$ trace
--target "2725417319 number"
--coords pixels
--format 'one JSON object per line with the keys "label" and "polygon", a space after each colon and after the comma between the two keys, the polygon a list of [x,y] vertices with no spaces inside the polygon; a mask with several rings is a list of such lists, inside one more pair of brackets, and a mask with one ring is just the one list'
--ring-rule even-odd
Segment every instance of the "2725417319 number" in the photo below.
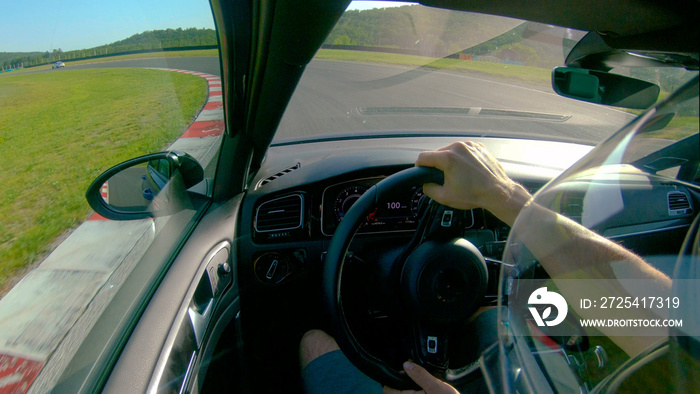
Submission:
{"label": "2725417319 number", "polygon": [[586,309],[592,308],[607,309],[648,309],[662,309],[679,308],[680,304],[680,301],[678,297],[657,297],[650,296],[646,297],[600,297],[598,301],[586,299],[581,299],[581,308]]}

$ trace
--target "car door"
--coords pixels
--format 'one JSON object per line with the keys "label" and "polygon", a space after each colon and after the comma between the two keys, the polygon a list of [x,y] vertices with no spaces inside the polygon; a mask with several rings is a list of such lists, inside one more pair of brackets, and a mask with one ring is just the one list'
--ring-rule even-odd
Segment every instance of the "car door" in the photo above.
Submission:
{"label": "car door", "polygon": [[171,392],[198,391],[204,383],[204,379],[218,341],[225,329],[230,325],[239,312],[238,287],[235,274],[236,268],[234,241],[238,210],[241,199],[240,195],[223,204],[210,206],[183,245],[136,324],[112,371],[106,379],[104,392],[123,392],[164,391]]}
{"label": "car door", "polygon": [[179,391],[187,385],[201,385],[213,350],[224,327],[232,321],[238,310],[237,287],[235,280],[235,261],[232,257],[235,224],[240,196],[216,207],[209,203],[197,210],[184,211],[171,216],[93,327],[55,386],[55,390],[70,392],[93,392],[103,387],[105,391],[132,392],[162,390]]}
{"label": "car door", "polygon": [[[222,138],[215,173],[209,182],[195,187],[186,208],[168,216],[167,222],[135,271],[130,276],[77,353],[56,386],[59,391],[91,392],[97,390],[109,392],[198,392],[204,387],[208,368],[220,339],[240,336],[237,321],[240,309],[236,271],[239,262],[236,257],[236,229],[240,204],[244,196],[246,183],[259,167],[289,99],[305,67],[348,4],[316,1],[299,4],[288,2],[260,2],[256,5],[246,3],[213,0],[212,5],[220,47],[223,108],[226,120],[226,132]],[[324,15],[325,24],[308,32],[310,39],[301,42],[288,32],[306,27],[304,21],[309,14]],[[274,23],[280,14],[284,14],[283,23]],[[99,180],[94,190],[105,184]]]}
{"label": "car door", "polygon": [[[57,392],[197,392],[201,390],[218,342],[224,332],[232,327],[240,309],[236,276],[235,240],[239,206],[243,196],[247,164],[252,151],[250,145],[233,135],[231,120],[241,116],[224,110],[229,121],[226,133],[221,137],[217,155],[205,171],[211,174],[189,191],[184,203],[173,204],[176,199],[166,199],[157,211],[124,209],[101,196],[101,208],[93,204],[98,213],[116,220],[140,220],[145,216],[153,216],[152,225],[158,229],[154,239],[98,320],[55,385]],[[115,180],[128,169],[145,168],[142,183],[131,182],[138,189],[131,194],[141,194],[149,205],[163,195],[165,187],[153,187],[151,179],[153,164],[165,162],[164,155],[142,158],[121,165],[95,183],[95,190],[109,190],[109,195],[116,195],[115,188],[124,187],[130,182],[119,183]],[[225,66],[232,60],[233,44],[227,41],[225,25],[219,26],[220,54],[221,64]],[[230,96],[231,82],[224,69],[221,79],[224,109]],[[158,170],[159,174],[171,175],[169,171]],[[187,171],[181,170],[184,179]]]}

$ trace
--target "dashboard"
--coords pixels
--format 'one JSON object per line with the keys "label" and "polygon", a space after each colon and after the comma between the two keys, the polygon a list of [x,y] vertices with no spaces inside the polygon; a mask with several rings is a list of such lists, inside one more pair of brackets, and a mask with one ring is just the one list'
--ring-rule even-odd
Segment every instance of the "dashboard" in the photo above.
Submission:
{"label": "dashboard", "polygon": [[[240,225],[239,260],[252,262],[242,274],[241,282],[263,291],[270,286],[280,286],[308,273],[319,274],[325,253],[336,228],[355,201],[367,190],[386,177],[413,165],[419,153],[428,149],[437,149],[455,141],[449,137],[419,137],[415,138],[391,138],[322,142],[271,146],[262,168],[252,181],[243,203]],[[397,189],[370,213],[360,227],[351,247],[351,252],[366,260],[408,243],[418,224],[417,210],[423,197],[422,185],[416,184]],[[570,154],[551,159],[535,153],[552,142],[484,138],[475,140],[483,141],[492,152],[513,160],[501,159],[510,176],[534,192],[588,151],[591,147],[565,143],[555,143],[557,149],[566,149]],[[485,257],[495,260],[501,259],[509,228],[494,216],[481,208],[467,211],[452,210],[451,214],[463,236],[480,249]]]}
{"label": "dashboard", "polygon": [[[353,204],[371,186],[397,172],[413,166],[419,152],[449,145],[456,138],[444,137],[418,137],[331,141],[271,146],[263,165],[249,183],[239,213],[235,240],[232,252],[237,260],[237,283],[241,296],[241,328],[249,349],[253,349],[248,359],[257,365],[269,365],[271,354],[296,354],[301,334],[313,328],[328,329],[328,321],[324,318],[321,280],[326,254],[335,230]],[[548,188],[537,196],[571,218],[582,223],[590,219],[584,209],[586,196],[594,188],[604,190],[614,183],[625,208],[599,224],[593,229],[643,256],[676,254],[700,202],[700,195],[695,188],[633,174],[612,183],[598,177],[582,178],[563,189]],[[360,325],[369,320],[382,321],[381,308],[367,308],[378,293],[372,276],[366,271],[385,259],[396,259],[410,241],[417,226],[417,209],[424,197],[421,185],[414,184],[397,189],[368,215],[350,245],[345,263],[349,282],[357,284],[344,293],[356,303],[353,313]],[[537,191],[588,152],[591,146],[546,141],[488,138],[472,138],[483,143],[499,159],[508,175],[532,192]],[[479,249],[485,258],[488,272],[488,289],[496,289],[502,258],[510,228],[483,208],[464,211],[452,210],[452,220],[456,220],[462,236]],[[674,260],[649,261],[668,274],[673,268]],[[387,327],[366,325],[364,331],[372,336]],[[488,290],[484,301],[493,304],[493,292]],[[543,152],[558,152],[554,157]]]}
{"label": "dashboard", "polygon": [[[271,147],[263,166],[251,183],[243,203],[240,225],[239,260],[252,262],[246,272],[252,277],[240,281],[254,286],[279,286],[304,273],[321,271],[324,255],[336,228],[359,197],[372,186],[391,174],[412,166],[419,152],[444,146],[454,141],[450,137],[393,138],[281,145]],[[695,212],[696,193],[691,189],[651,179],[629,178],[620,190],[625,209],[593,229],[640,253],[654,254],[661,244],[675,249],[677,242],[649,243],[650,236],[657,240],[662,233],[672,240],[681,239]],[[590,146],[540,141],[488,138],[476,139],[499,158],[509,176],[534,193],[590,150]],[[360,227],[350,250],[365,260],[408,242],[418,223],[417,211],[423,196],[422,185],[416,184],[397,189],[369,213]],[[463,237],[475,245],[487,259],[501,260],[510,228],[483,208],[465,211],[451,210]],[[554,191],[551,197],[552,205],[558,204],[558,211],[580,222],[585,215],[581,209],[588,185],[600,182],[594,179],[589,181],[583,180],[567,190]],[[688,204],[687,208],[675,210],[670,209],[671,199],[681,198]],[[541,155],[542,145],[561,153],[554,158]]]}
{"label": "dashboard", "polygon": [[[255,258],[254,268],[256,281],[269,284],[279,284],[304,268],[306,259],[320,261],[325,250],[337,227],[357,200],[374,185],[386,178],[386,174],[397,172],[404,168],[384,167],[365,170],[368,176],[350,174],[351,178],[344,176],[323,180],[315,184],[294,188],[281,195],[262,199],[253,210],[253,240],[258,243],[257,250],[268,250]],[[395,189],[370,212],[358,229],[354,243],[356,252],[362,255],[362,250],[372,250],[373,254],[380,254],[384,241],[406,242],[411,238],[419,223],[419,206],[429,198],[424,195],[421,183]],[[455,226],[463,237],[475,245],[486,258],[497,261],[501,259],[510,228],[490,213],[482,209],[462,210],[447,208],[443,226]],[[530,192],[535,192],[542,184],[530,184]],[[381,245],[366,247],[377,242]],[[304,247],[295,249],[292,245]]]}

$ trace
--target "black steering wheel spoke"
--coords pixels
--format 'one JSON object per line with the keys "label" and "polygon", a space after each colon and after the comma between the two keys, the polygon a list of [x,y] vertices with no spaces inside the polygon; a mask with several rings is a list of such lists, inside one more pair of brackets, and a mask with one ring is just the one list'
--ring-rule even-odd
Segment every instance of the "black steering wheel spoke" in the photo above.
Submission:
{"label": "black steering wheel spoke", "polygon": [[410,325],[412,330],[411,335],[411,359],[425,368],[432,374],[443,379],[449,366],[449,331],[442,325],[428,324],[417,321]]}

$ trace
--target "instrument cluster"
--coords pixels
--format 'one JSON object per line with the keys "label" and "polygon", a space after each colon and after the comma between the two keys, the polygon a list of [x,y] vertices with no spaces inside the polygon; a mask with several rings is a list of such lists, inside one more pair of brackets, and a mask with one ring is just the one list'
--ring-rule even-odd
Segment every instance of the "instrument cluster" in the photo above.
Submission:
{"label": "instrument cluster", "polygon": [[[417,214],[420,200],[423,195],[422,185],[414,185],[401,189],[397,189],[385,201],[381,201],[367,216],[365,222],[358,228],[358,233],[373,233],[407,231],[415,230],[418,221]],[[328,187],[323,191],[321,225],[323,235],[331,236],[350,208],[368,189],[383,179],[382,177],[377,177],[354,180],[336,184]]]}

